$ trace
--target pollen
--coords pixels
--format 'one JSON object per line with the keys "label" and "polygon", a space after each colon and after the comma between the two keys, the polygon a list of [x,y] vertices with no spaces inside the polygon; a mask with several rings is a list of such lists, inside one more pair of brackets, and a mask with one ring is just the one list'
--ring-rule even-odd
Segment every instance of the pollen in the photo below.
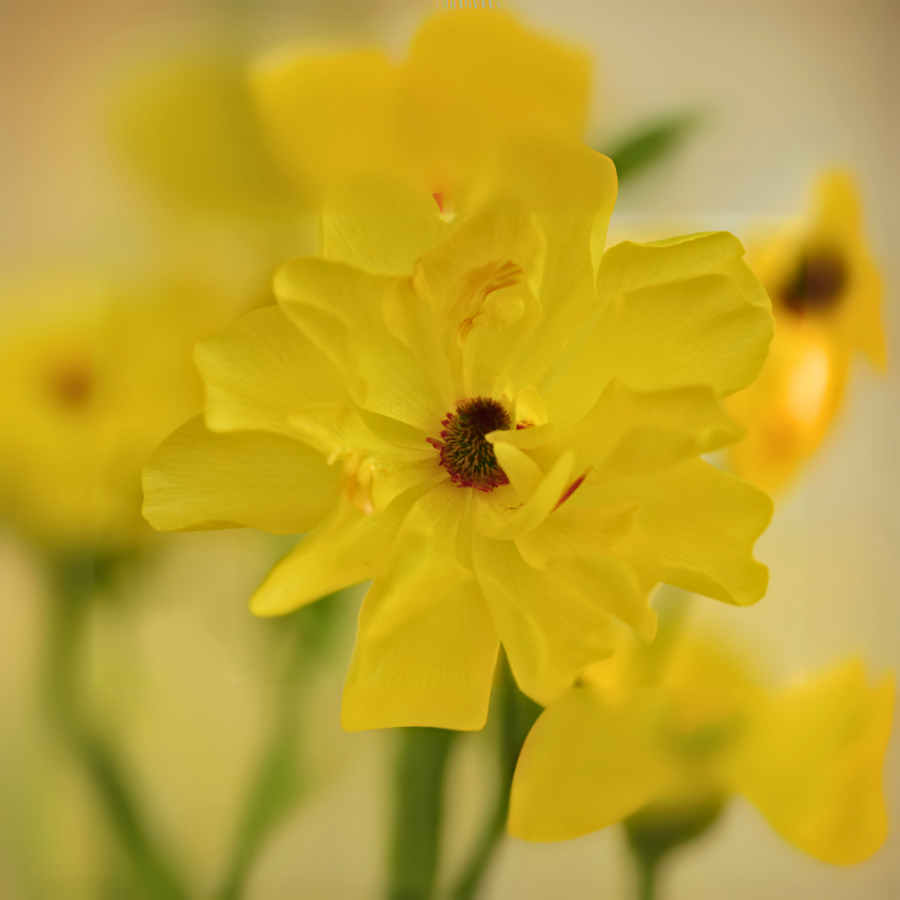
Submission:
{"label": "pollen", "polygon": [[440,450],[440,464],[450,472],[451,479],[461,487],[472,487],[487,492],[498,486],[508,484],[508,478],[499,465],[493,447],[485,436],[492,431],[511,429],[511,419],[507,410],[499,401],[483,396],[460,401],[455,408],[441,423],[444,427],[440,434],[440,439],[427,438],[428,442]]}

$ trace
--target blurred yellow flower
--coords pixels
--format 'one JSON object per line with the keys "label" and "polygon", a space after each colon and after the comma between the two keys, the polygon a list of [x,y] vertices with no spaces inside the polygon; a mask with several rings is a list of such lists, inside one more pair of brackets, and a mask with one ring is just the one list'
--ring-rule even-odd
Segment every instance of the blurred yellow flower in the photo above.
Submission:
{"label": "blurred yellow flower", "polygon": [[208,44],[154,58],[119,76],[110,108],[110,141],[126,165],[167,204],[222,214],[252,214],[282,212],[301,205],[302,199],[267,151],[247,78],[248,64],[242,55],[226,46]]}
{"label": "blurred yellow flower", "polygon": [[128,549],[147,529],[140,516],[140,469],[155,444],[176,424],[201,407],[201,385],[191,365],[190,348],[197,339],[227,321],[194,296],[189,285],[158,285],[162,299],[116,295],[100,274],[64,264],[10,280],[2,289],[5,302],[16,310],[6,315],[0,360],[0,480],[0,516],[35,544],[60,552],[93,548],[103,553]]}
{"label": "blurred yellow flower", "polygon": [[873,854],[885,839],[887,823],[881,784],[882,764],[891,724],[894,692],[892,676],[886,676],[876,688],[868,688],[863,663],[857,659],[832,667],[800,685],[775,690],[761,688],[752,671],[719,636],[696,636],[680,639],[666,660],[656,649],[637,646],[587,670],[582,685],[571,690],[541,716],[524,744],[513,784],[509,822],[510,834],[532,841],[562,841],[604,828],[639,812],[644,820],[689,821],[704,810],[714,811],[729,796],[738,792],[754,803],[781,837],[821,860],[837,864],[854,864]]}
{"label": "blurred yellow flower", "polygon": [[590,76],[590,58],[585,54],[526,30],[513,18],[500,12],[478,9],[447,12],[425,20],[411,42],[405,62],[394,63],[378,50],[362,50],[335,55],[278,51],[259,63],[252,79],[262,119],[275,154],[300,188],[319,192],[356,177],[374,176],[400,179],[428,195],[435,194],[444,208],[462,209],[505,143],[523,137],[543,136],[579,140],[585,127]]}
{"label": "blurred yellow flower", "polygon": [[769,358],[755,385],[729,399],[729,411],[747,430],[747,437],[730,450],[734,470],[766,490],[776,490],[795,475],[820,444],[840,407],[854,354],[861,349],[880,371],[885,365],[885,345],[880,315],[881,281],[863,238],[859,194],[849,174],[833,171],[822,176],[817,183],[814,207],[808,221],[798,222],[760,246],[749,250],[747,260],[771,296],[776,327]]}
{"label": "blurred yellow flower", "polygon": [[160,530],[183,530],[247,525],[282,533],[312,532],[270,575],[251,601],[258,615],[281,615],[351,583],[375,579],[362,608],[357,645],[344,692],[344,724],[349,729],[410,725],[478,729],[485,720],[499,641],[503,642],[518,684],[544,704],[571,685],[585,666],[611,652],[605,625],[617,617],[649,639],[656,626],[646,595],[663,579],[735,604],[752,603],[764,594],[768,574],[750,552],[772,513],[768,497],[698,458],[739,437],[718,399],[748,384],[763,363],[772,327],[767,296],[744,263],[742,246],[728,233],[701,234],[645,245],[626,242],[601,253],[617,185],[611,161],[579,145],[519,142],[499,163],[483,210],[445,221],[431,200],[399,190],[387,211],[323,217],[322,239],[329,258],[300,258],[285,265],[275,278],[278,307],[258,310],[198,347],[196,357],[206,388],[206,416],[189,421],[162,445],[145,468],[145,516]]}

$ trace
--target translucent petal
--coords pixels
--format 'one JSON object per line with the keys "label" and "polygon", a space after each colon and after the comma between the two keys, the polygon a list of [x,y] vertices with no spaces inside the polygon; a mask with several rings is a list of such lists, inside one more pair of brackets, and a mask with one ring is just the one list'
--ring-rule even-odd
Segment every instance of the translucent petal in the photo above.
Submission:
{"label": "translucent petal", "polygon": [[727,475],[701,460],[694,460],[670,468],[600,486],[585,484],[566,502],[578,505],[633,504],[637,506],[636,526],[646,543],[646,549],[657,558],[657,579],[733,604],[746,605],[756,602],[766,593],[768,570],[753,558],[752,547],[771,519],[772,503],[767,496],[747,483]]}
{"label": "translucent petal", "polygon": [[387,573],[378,579],[367,594],[360,615],[356,646],[344,690],[342,721],[346,729],[416,726],[476,730],[485,725],[499,642],[487,606],[470,568],[462,563],[456,549],[470,527],[466,515],[470,494],[447,482],[425,496],[408,517],[395,545],[394,561]]}
{"label": "translucent petal", "polygon": [[321,454],[299,442],[283,436],[264,432],[247,432],[219,434],[208,431],[199,415],[178,429],[157,448],[144,468],[144,516],[158,530],[175,531],[250,526],[276,533],[300,533],[315,527],[334,508],[338,498],[338,471],[329,466]]}
{"label": "translucent petal", "polygon": [[526,564],[513,542],[476,538],[472,546],[476,576],[487,600],[517,683],[526,694],[543,705],[549,704],[571,685],[586,666],[612,652],[603,633],[610,618],[596,598],[588,598],[571,590],[566,583]]}
{"label": "translucent petal", "polygon": [[620,821],[643,806],[663,790],[669,778],[669,770],[664,759],[642,738],[636,710],[626,707],[616,709],[608,705],[597,692],[587,688],[577,688],[569,691],[540,717],[527,738],[518,761],[511,793],[508,829],[513,836],[532,841],[556,841],[572,839],[595,831]]}
{"label": "translucent petal", "polygon": [[206,392],[205,422],[213,431],[264,430],[290,434],[287,417],[292,413],[314,405],[350,401],[341,373],[315,345],[276,307],[272,306],[252,311],[224,330],[199,342],[195,350],[195,362],[203,378]]}
{"label": "translucent petal", "polygon": [[877,688],[868,688],[862,661],[854,660],[823,674],[804,685],[774,694],[761,712],[758,723],[732,765],[737,789],[760,808],[773,827],[787,840],[819,859],[839,865],[853,865],[871,856],[882,845],[888,829],[882,785],[882,767],[892,719],[894,692],[893,677],[887,676]]}
{"label": "translucent petal", "polygon": [[399,497],[382,513],[367,515],[350,503],[342,502],[329,517],[302,539],[296,548],[274,567],[251,599],[251,612],[261,616],[273,616],[288,613],[337,590],[382,575],[390,562],[392,548],[405,518],[415,502],[430,487],[424,484]]}
{"label": "translucent petal", "polygon": [[384,318],[383,303],[393,283],[390,278],[363,272],[344,265],[310,257],[293,260],[281,267],[275,277],[275,291],[282,309],[343,373],[353,399],[367,409],[432,433],[446,411],[433,382],[406,346],[391,333]]}

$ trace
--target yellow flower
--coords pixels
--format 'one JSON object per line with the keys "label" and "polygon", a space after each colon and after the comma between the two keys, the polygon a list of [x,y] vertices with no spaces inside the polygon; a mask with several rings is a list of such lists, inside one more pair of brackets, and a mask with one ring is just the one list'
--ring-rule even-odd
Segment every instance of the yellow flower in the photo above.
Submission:
{"label": "yellow flower", "polygon": [[751,800],[783,838],[819,859],[836,864],[854,864],[872,855],[882,843],[888,829],[881,785],[881,769],[892,718],[894,683],[889,675],[875,688],[868,688],[863,663],[856,659],[830,668],[798,686],[765,690],[720,638],[695,636],[680,640],[666,661],[653,649],[637,646],[587,670],[582,682],[541,715],[524,744],[513,783],[509,823],[510,834],[532,841],[566,840],[601,829],[641,811],[641,817],[673,820],[715,807],[735,792]]}
{"label": "yellow flower", "polygon": [[393,177],[429,195],[434,194],[445,208],[462,209],[499,150],[510,139],[541,136],[580,140],[586,120],[590,67],[587,55],[527,31],[511,17],[494,10],[455,10],[426,19],[412,40],[406,61],[395,63],[378,50],[360,50],[339,55],[276,52],[259,64],[252,78],[260,113],[274,153],[302,190],[323,191],[359,176]]}
{"label": "yellow flower", "polygon": [[55,551],[95,549],[101,552],[124,550],[149,532],[141,518],[140,469],[155,444],[180,421],[201,407],[200,382],[191,368],[190,348],[201,335],[223,324],[224,319],[196,300],[189,286],[152,284],[163,294],[164,300],[116,294],[98,273],[67,265],[51,266],[8,282],[1,291],[8,305],[19,309],[6,315],[0,364],[0,498],[0,515],[32,542]]}
{"label": "yellow flower", "polygon": [[735,471],[767,490],[777,489],[794,476],[819,446],[841,404],[854,354],[861,349],[879,370],[885,367],[884,337],[880,318],[881,282],[863,238],[859,195],[849,175],[834,171],[819,178],[813,212],[808,221],[796,224],[748,254],[748,261],[772,297],[776,326],[769,359],[755,385],[731,398],[729,410],[748,431],[747,437],[730,451]]}
{"label": "yellow flower", "polygon": [[742,246],[728,233],[701,234],[645,245],[624,242],[600,255],[616,188],[612,162],[584,147],[517,144],[498,167],[497,191],[482,210],[447,222],[434,210],[323,216],[323,242],[333,258],[300,258],[285,265],[274,279],[278,306],[255,311],[197,347],[196,359],[206,387],[205,417],[189,421],[163,444],[145,467],[145,515],[157,529],[180,530],[246,525],[281,533],[311,532],[273,571],[251,600],[257,615],[281,615],[349,584],[375,579],[362,608],[357,645],[344,691],[344,724],[349,729],[406,725],[476,729],[483,726],[500,639],[521,689],[544,704],[571,685],[585,666],[611,652],[605,625],[617,617],[650,639],[656,623],[646,595],[663,579],[735,604],[753,603],[766,591],[767,571],[752,558],[751,548],[772,512],[767,496],[698,459],[738,437],[718,398],[748,384],[762,364],[772,329],[767,297],[742,261]]}

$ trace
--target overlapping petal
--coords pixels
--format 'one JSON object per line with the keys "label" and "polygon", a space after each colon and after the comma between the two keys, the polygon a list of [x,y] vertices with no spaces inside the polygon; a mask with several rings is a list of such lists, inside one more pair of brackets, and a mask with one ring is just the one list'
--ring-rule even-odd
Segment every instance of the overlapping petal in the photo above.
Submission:
{"label": "overlapping petal", "polygon": [[301,533],[315,527],[334,507],[338,498],[338,470],[328,466],[324,457],[304,444],[281,435],[264,432],[245,432],[218,434],[208,431],[200,415],[186,423],[158,447],[144,468],[144,515],[156,529],[168,531],[179,531],[248,526],[276,533]]}
{"label": "overlapping petal", "polygon": [[499,642],[490,613],[474,575],[466,546],[471,526],[466,510],[471,496],[448,481],[422,498],[407,518],[395,544],[392,566],[368,591],[361,611],[356,647],[345,684],[342,719],[345,729],[354,730],[377,727],[428,726],[471,730],[480,729],[485,724]]}

